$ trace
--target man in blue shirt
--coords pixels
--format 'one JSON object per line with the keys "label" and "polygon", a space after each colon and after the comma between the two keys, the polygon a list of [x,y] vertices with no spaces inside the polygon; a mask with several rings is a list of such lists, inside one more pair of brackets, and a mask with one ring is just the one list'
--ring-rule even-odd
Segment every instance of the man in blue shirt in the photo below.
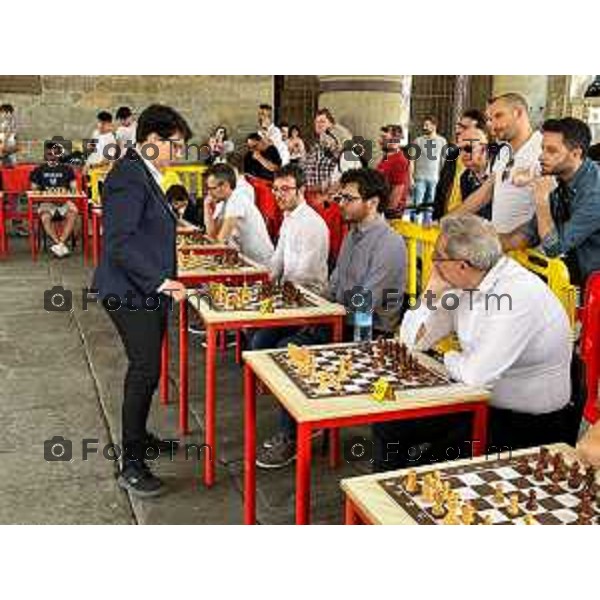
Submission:
{"label": "man in blue shirt", "polygon": [[588,277],[592,272],[600,270],[600,168],[586,156],[591,142],[591,134],[588,126],[581,119],[569,118],[547,120],[543,126],[543,138],[541,162],[542,175],[525,183],[533,187],[536,211],[534,218],[522,227],[501,238],[505,250],[540,246],[548,257],[563,256],[569,269],[572,283],[584,287]]}

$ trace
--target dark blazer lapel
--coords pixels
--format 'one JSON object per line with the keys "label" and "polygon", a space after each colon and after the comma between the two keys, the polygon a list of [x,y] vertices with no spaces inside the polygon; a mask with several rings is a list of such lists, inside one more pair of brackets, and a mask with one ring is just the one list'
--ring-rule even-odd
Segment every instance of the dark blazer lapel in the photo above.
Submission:
{"label": "dark blazer lapel", "polygon": [[154,192],[153,196],[157,202],[159,202],[165,212],[177,223],[178,218],[173,208],[167,202],[163,191],[152,174],[147,167],[142,158],[135,150],[132,149],[128,152],[135,152],[138,156],[130,160],[132,160],[140,165],[144,172],[146,177],[149,181],[150,185]]}

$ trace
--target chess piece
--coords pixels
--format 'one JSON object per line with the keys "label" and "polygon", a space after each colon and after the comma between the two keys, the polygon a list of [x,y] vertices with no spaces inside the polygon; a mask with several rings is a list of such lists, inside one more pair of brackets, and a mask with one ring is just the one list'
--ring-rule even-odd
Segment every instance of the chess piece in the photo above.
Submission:
{"label": "chess piece", "polygon": [[423,482],[421,491],[422,493],[422,497],[425,502],[431,502],[433,498],[433,495],[430,475],[426,474],[423,478]]}
{"label": "chess piece", "polygon": [[567,484],[570,489],[578,489],[583,482],[583,476],[580,470],[580,466],[578,462],[574,462],[571,466],[569,470],[569,476]]}
{"label": "chess piece", "polygon": [[481,524],[484,525],[492,525],[493,523],[493,521],[491,515],[485,515],[482,520]]}
{"label": "chess piece", "polygon": [[525,508],[529,511],[534,512],[537,510],[538,506],[537,499],[537,495],[535,489],[530,489],[529,491],[528,500],[525,506]]}
{"label": "chess piece", "polygon": [[544,447],[542,447],[539,452],[538,459],[538,466],[542,465],[540,469],[545,470],[548,465],[548,464],[550,457],[550,453],[548,448]]}
{"label": "chess piece", "polygon": [[519,499],[518,494],[514,493],[510,495],[510,503],[508,509],[508,513],[512,516],[514,517],[518,516],[520,510],[519,507],[519,503],[518,505]]}
{"label": "chess piece", "polygon": [[522,456],[518,459],[518,463],[517,470],[520,474],[524,476],[529,475],[532,471],[529,465],[529,464],[528,460],[526,456]]}
{"label": "chess piece", "polygon": [[530,514],[526,514],[523,520],[526,525],[532,525],[536,524],[537,521],[535,520],[534,516]]}
{"label": "chess piece", "polygon": [[405,479],[405,488],[407,492],[413,494],[417,492],[417,474],[414,469],[410,470]]}
{"label": "chess piece", "polygon": [[544,470],[543,463],[539,462],[538,462],[535,468],[534,473],[534,479],[539,482],[543,481],[544,479]]}
{"label": "chess piece", "polygon": [[494,489],[494,501],[499,504],[502,504],[504,501],[504,494],[501,483],[497,483]]}
{"label": "chess piece", "polygon": [[443,504],[443,496],[441,490],[438,490],[434,495],[433,505],[432,510],[432,514],[437,518],[442,518],[446,514],[446,510]]}
{"label": "chess piece", "polygon": [[473,506],[470,502],[465,502],[462,508],[462,514],[461,518],[462,522],[466,525],[473,525],[474,521],[475,510]]}
{"label": "chess piece", "polygon": [[560,474],[561,476],[560,470],[556,470],[552,473],[551,478],[551,486],[552,492],[556,494],[560,493],[561,489],[559,483],[561,479]]}
{"label": "chess piece", "polygon": [[592,504],[592,497],[588,493],[584,493],[582,497],[581,502],[579,506],[579,513],[587,515],[591,517],[595,513]]}
{"label": "chess piece", "polygon": [[448,507],[448,510],[443,522],[446,525],[456,525],[460,524],[460,520],[457,516],[457,507],[454,505]]}

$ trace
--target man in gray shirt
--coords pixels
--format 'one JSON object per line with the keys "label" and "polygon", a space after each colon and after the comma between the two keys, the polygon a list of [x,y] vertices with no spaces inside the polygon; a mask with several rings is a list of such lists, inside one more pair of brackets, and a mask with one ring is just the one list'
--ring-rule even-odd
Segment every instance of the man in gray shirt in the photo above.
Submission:
{"label": "man in gray shirt", "polygon": [[[413,159],[410,161],[413,186],[413,203],[416,208],[422,205],[432,205],[434,200],[435,192],[440,172],[444,162],[443,149],[447,142],[445,138],[437,134],[437,120],[432,116],[427,116],[423,123],[423,134],[415,139],[409,147],[409,156]],[[423,209],[422,224],[431,224],[432,206]],[[413,210],[411,214],[411,220],[419,222],[417,210]],[[414,159],[417,154],[418,158]]]}
{"label": "man in gray shirt", "polygon": [[[330,278],[329,293],[332,300],[345,304],[353,289],[364,288],[368,303],[373,307],[373,326],[376,334],[390,335],[396,331],[400,318],[400,307],[404,293],[406,265],[406,248],[404,239],[393,231],[384,218],[382,212],[389,197],[389,185],[379,172],[369,169],[359,169],[344,173],[341,180],[342,188],[336,198],[340,205],[344,219],[351,227],[342,245],[337,265]],[[354,324],[350,318],[348,325]]]}
{"label": "man in gray shirt", "polygon": [[[375,170],[365,168],[348,171],[342,175],[340,192],[334,199],[339,202],[343,217],[350,226],[350,231],[342,245],[337,265],[331,276],[329,284],[329,299],[348,305],[350,298],[358,293],[367,297],[367,304],[373,308],[373,324],[375,335],[393,335],[398,325],[405,284],[406,266],[406,250],[404,239],[393,231],[382,216],[390,195],[390,188],[384,176]],[[258,453],[257,466],[266,469],[282,468],[294,461],[296,453],[296,423],[287,413],[281,408],[280,429],[276,435],[264,442]],[[276,346],[283,348],[292,343],[299,345],[322,344],[329,342],[329,332],[326,328],[305,329],[281,341]],[[353,314],[349,314],[348,325],[352,325]]]}

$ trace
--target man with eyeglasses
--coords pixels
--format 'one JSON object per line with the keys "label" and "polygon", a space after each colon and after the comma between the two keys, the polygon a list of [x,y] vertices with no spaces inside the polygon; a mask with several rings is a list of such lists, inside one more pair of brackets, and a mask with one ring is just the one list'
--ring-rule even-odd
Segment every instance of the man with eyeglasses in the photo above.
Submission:
{"label": "man with eyeglasses", "polygon": [[[435,192],[432,219],[438,221],[462,203],[463,199],[461,192],[461,177],[465,170],[461,154],[456,154],[456,146],[452,151],[448,150],[440,173],[440,177]],[[469,109],[463,112],[455,127],[454,136],[454,143],[459,147],[465,134],[474,128],[484,130],[486,125],[485,116],[478,109]]]}
{"label": "man with eyeglasses", "polygon": [[[348,171],[342,175],[340,192],[333,199],[339,203],[343,217],[350,226],[350,230],[342,245],[337,265],[329,280],[327,295],[330,300],[345,304],[357,293],[364,295],[367,308],[373,309],[373,326],[375,335],[393,335],[398,326],[405,284],[406,247],[403,238],[394,232],[384,219],[383,215],[390,193],[389,185],[382,174],[372,169],[365,168]],[[280,468],[292,463],[296,454],[296,424],[285,410],[280,409],[280,429],[274,436],[264,441],[257,455],[257,466],[266,469]],[[286,347],[289,342],[300,345],[326,343],[331,339],[327,328],[305,328],[290,337],[279,338],[277,347]],[[345,336],[350,341],[353,325],[353,314],[349,311]],[[281,180],[276,178],[274,190],[278,188]]]}
{"label": "man with eyeglasses", "polygon": [[206,174],[207,187],[208,195],[204,202],[204,220],[207,235],[220,242],[230,242],[238,248],[240,252],[261,265],[269,265],[274,249],[264,220],[256,205],[243,187],[239,186],[234,169],[230,165],[219,163],[209,168]]}
{"label": "man with eyeglasses", "polygon": [[[461,200],[463,201],[480,188],[487,180],[489,176],[488,171],[489,158],[488,153],[488,139],[484,131],[478,128],[472,128],[463,130],[458,146],[460,151],[460,156],[464,169],[459,179]],[[477,213],[480,217],[489,220],[492,218],[492,208],[490,202],[480,208]],[[454,207],[449,206],[449,213]]]}
{"label": "man with eyeglasses", "polygon": [[[441,220],[441,230],[434,252],[432,273],[419,307],[405,313],[400,332],[401,340],[414,350],[425,351],[450,334],[457,334],[461,349],[444,354],[444,364],[452,379],[474,386],[489,386],[492,392],[488,432],[488,447],[492,453],[502,448],[516,449],[568,440],[572,432],[570,364],[572,352],[571,329],[565,310],[555,295],[539,277],[503,254],[500,241],[491,223],[474,215],[450,216]],[[404,467],[421,460],[457,458],[457,448],[465,459],[472,450],[470,416],[454,415],[409,422],[374,425],[373,430],[376,450],[375,469],[380,470]],[[454,448],[452,456],[447,451]]]}

